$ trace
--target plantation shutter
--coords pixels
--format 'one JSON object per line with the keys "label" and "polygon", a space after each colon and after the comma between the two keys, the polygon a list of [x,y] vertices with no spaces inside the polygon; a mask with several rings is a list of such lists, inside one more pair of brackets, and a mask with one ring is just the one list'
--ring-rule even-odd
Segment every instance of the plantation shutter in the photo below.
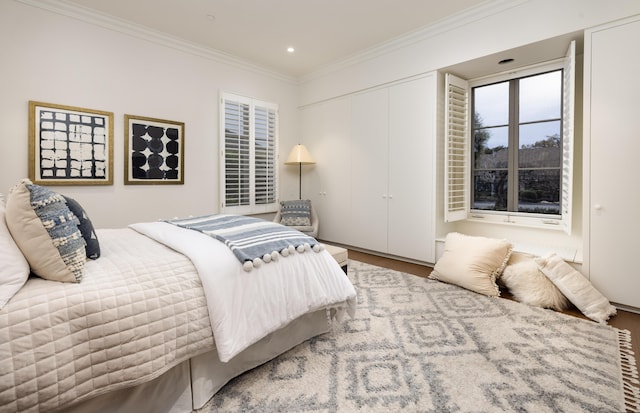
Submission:
{"label": "plantation shutter", "polygon": [[223,212],[244,214],[270,212],[275,211],[277,206],[277,170],[276,166],[277,154],[277,105],[259,101],[250,98],[223,93],[221,99],[221,152],[220,168],[221,184],[221,208]]}
{"label": "plantation shutter", "polygon": [[470,208],[469,193],[469,155],[470,140],[469,131],[469,90],[467,81],[450,74],[446,74],[445,79],[446,92],[445,125],[445,187],[445,222],[451,222],[466,219]]}
{"label": "plantation shutter", "polygon": [[276,109],[265,106],[256,106],[254,111],[255,127],[255,144],[254,148],[255,170],[255,203],[264,205],[271,204],[276,202],[276,144],[275,140],[276,136]]}
{"label": "plantation shutter", "polygon": [[572,41],[566,54],[563,71],[563,120],[562,143],[563,152],[562,173],[561,206],[561,213],[562,215],[561,224],[564,230],[567,234],[571,234],[572,226],[572,216],[573,176],[574,127],[575,85],[575,41]]}
{"label": "plantation shutter", "polygon": [[223,182],[222,180],[224,207],[231,207],[246,206],[250,205],[250,127],[250,103],[222,98],[224,119],[223,120],[224,130],[223,155]]}

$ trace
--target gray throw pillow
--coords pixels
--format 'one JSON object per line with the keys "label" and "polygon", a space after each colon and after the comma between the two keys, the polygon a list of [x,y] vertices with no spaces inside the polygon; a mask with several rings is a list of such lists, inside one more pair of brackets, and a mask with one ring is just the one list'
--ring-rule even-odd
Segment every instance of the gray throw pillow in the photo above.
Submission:
{"label": "gray throw pillow", "polygon": [[281,201],[281,224],[289,226],[311,226],[311,204],[310,200],[295,200],[293,201]]}

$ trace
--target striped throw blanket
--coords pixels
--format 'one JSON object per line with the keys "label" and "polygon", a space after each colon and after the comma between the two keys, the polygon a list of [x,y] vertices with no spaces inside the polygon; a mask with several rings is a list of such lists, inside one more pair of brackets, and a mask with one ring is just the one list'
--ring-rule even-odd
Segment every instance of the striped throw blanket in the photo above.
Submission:
{"label": "striped throw blanket", "polygon": [[285,257],[296,251],[300,253],[311,250],[318,252],[322,249],[321,245],[313,238],[294,229],[258,218],[236,215],[215,214],[191,218],[169,220],[165,222],[184,228],[199,231],[216,239],[227,245],[242,264],[246,272],[265,263],[277,260],[281,256]]}

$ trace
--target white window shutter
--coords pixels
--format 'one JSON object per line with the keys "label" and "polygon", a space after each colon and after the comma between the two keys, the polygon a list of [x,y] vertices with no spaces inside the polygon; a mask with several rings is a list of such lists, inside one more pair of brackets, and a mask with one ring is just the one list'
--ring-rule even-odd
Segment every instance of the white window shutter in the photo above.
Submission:
{"label": "white window shutter", "polygon": [[562,218],[561,223],[564,230],[567,234],[571,234],[572,226],[572,219],[573,175],[574,137],[574,117],[575,95],[575,72],[576,68],[575,57],[575,41],[572,41],[566,54],[563,71],[563,118],[562,145],[563,149],[562,172],[561,209]]}
{"label": "white window shutter", "polygon": [[469,164],[470,160],[469,107],[469,89],[467,81],[450,74],[446,74],[445,79],[446,94],[445,123],[445,193],[445,222],[457,221],[467,218],[470,206],[469,191],[470,172]]}
{"label": "white window shutter", "polygon": [[263,205],[276,203],[276,188],[276,136],[277,120],[276,109],[262,104],[257,104],[254,110],[255,130],[254,158],[255,160],[254,177],[255,187],[255,203]]}
{"label": "white window shutter", "polygon": [[223,97],[221,101],[223,107],[221,114],[222,118],[220,123],[222,128],[221,135],[223,139],[221,143],[221,179],[223,208],[246,206],[250,205],[250,172],[251,164],[250,147],[251,137],[250,106],[249,102],[243,102],[233,97]]}
{"label": "white window shutter", "polygon": [[277,167],[278,105],[228,93],[221,93],[220,125],[220,195],[222,212],[244,214],[274,212],[277,207]]}

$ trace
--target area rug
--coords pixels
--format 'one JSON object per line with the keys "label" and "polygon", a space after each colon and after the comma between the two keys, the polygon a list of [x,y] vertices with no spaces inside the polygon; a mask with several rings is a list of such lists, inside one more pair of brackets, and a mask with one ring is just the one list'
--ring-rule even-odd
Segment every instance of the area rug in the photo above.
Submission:
{"label": "area rug", "polygon": [[301,344],[277,358],[231,381],[200,411],[207,412],[498,412],[573,413],[580,412],[615,413],[639,411],[638,375],[630,345],[630,333],[626,331],[500,298],[491,298],[447,284],[350,260],[348,275],[357,289],[359,302],[356,317],[334,324],[332,331]]}

